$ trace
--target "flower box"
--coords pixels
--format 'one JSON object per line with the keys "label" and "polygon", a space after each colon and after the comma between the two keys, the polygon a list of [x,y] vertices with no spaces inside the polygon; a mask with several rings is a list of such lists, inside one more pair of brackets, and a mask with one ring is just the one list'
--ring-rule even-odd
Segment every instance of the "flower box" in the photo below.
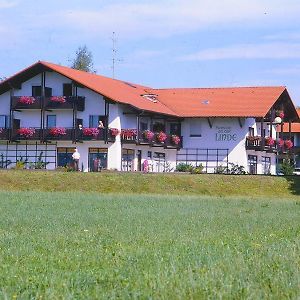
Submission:
{"label": "flower box", "polygon": [[178,145],[180,144],[181,140],[179,136],[175,135],[171,135],[171,140],[173,144]]}
{"label": "flower box", "polygon": [[33,128],[21,128],[17,130],[17,134],[21,136],[21,137],[28,138],[33,137],[35,133],[35,129]]}
{"label": "flower box", "polygon": [[166,141],[167,137],[167,135],[162,131],[158,133],[156,133],[156,138],[158,142],[163,143]]}
{"label": "flower box", "polygon": [[53,127],[55,128],[51,128],[49,131],[49,135],[57,137],[60,136],[66,135],[66,129],[62,127]]}
{"label": "flower box", "polygon": [[143,130],[143,134],[142,132],[144,138],[149,141],[152,141],[154,137],[155,134],[151,131],[149,130],[145,130],[144,132]]}
{"label": "flower box", "polygon": [[271,137],[266,137],[265,140],[265,144],[268,146],[274,146],[275,144],[275,140]]}
{"label": "flower box", "polygon": [[82,131],[83,135],[86,136],[91,136],[95,138],[99,135],[100,132],[98,128],[83,128]]}
{"label": "flower box", "polygon": [[137,132],[137,130],[133,129],[122,129],[121,132],[122,139],[132,139],[136,138]]}
{"label": "flower box", "polygon": [[52,96],[51,98],[50,96],[50,101],[57,103],[65,103],[66,101],[66,97],[62,96]]}
{"label": "flower box", "polygon": [[37,100],[33,97],[29,96],[21,96],[20,98],[19,96],[18,102],[19,104],[28,105],[34,104],[36,101]]}
{"label": "flower box", "polygon": [[109,128],[109,131],[111,135],[115,137],[116,136],[120,134],[120,130],[116,128]]}

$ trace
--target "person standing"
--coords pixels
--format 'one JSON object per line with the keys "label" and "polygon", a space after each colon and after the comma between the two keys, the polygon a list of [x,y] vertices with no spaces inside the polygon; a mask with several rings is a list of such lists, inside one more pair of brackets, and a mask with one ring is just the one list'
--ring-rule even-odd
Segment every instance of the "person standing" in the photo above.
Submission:
{"label": "person standing", "polygon": [[79,165],[80,153],[79,153],[77,148],[75,148],[75,150],[73,154],[72,153],[72,157],[74,161],[74,167],[75,171],[79,171]]}

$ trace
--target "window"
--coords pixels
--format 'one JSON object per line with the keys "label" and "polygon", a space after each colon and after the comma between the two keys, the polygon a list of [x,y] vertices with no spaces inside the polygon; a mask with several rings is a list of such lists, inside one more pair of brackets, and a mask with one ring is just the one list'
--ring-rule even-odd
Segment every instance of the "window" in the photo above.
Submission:
{"label": "window", "polygon": [[154,153],[153,158],[154,162],[153,169],[154,172],[160,172],[165,171],[165,153],[155,152]]}
{"label": "window", "polygon": [[89,170],[93,172],[97,172],[101,171],[102,168],[106,169],[107,167],[107,159],[108,149],[106,148],[89,148]]}
{"label": "window", "polygon": [[105,128],[107,123],[107,121],[106,123],[107,118],[106,116],[100,115],[90,115],[89,118],[89,127],[92,128],[97,128],[99,125],[100,120],[103,124]]}
{"label": "window", "polygon": [[72,94],[72,84],[70,83],[66,83],[64,84],[63,85],[63,96],[67,97],[72,96],[73,92]]}
{"label": "window", "polygon": [[122,171],[133,171],[134,151],[135,150],[129,149],[122,149]]}
{"label": "window", "polygon": [[0,115],[0,128],[7,128],[8,126],[8,116],[4,115]]}
{"label": "window", "polygon": [[248,161],[249,173],[252,174],[257,174],[257,156],[253,155],[248,155]]}
{"label": "window", "polygon": [[249,136],[254,136],[254,128],[253,127],[249,127]]}
{"label": "window", "polygon": [[269,157],[264,157],[263,155],[262,160],[262,168],[263,174],[267,175],[270,174],[271,168],[271,158]]}
{"label": "window", "polygon": [[152,152],[150,151],[149,150],[147,155],[148,159],[152,159]]}
{"label": "window", "polygon": [[158,132],[162,131],[165,132],[165,128],[164,123],[159,122],[155,122],[153,125],[153,130],[154,132]]}
{"label": "window", "polygon": [[[40,86],[32,86],[32,96],[35,97],[41,97],[42,95],[42,87]],[[52,95],[52,88],[46,87],[45,88],[45,96],[47,97],[51,97]]]}
{"label": "window", "polygon": [[190,124],[190,137],[201,137],[201,120],[199,119],[191,119],[189,120]]}
{"label": "window", "polygon": [[32,96],[35,97],[40,97],[42,92],[41,91],[41,86],[32,86]]}
{"label": "window", "polygon": [[148,123],[144,121],[140,121],[140,131],[143,131],[148,129]]}
{"label": "window", "polygon": [[181,134],[181,124],[179,123],[170,123],[170,134],[172,135],[176,135],[180,136]]}
{"label": "window", "polygon": [[47,128],[56,127],[56,115],[47,115]]}
{"label": "window", "polygon": [[57,150],[57,166],[63,166],[61,167],[69,166],[73,166],[73,162],[72,155],[74,153],[75,149],[74,147],[64,148],[66,147],[58,147]]}

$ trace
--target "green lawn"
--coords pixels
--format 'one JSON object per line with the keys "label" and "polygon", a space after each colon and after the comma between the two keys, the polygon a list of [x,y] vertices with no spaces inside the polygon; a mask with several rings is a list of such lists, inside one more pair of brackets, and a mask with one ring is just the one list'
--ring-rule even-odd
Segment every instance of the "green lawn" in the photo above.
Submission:
{"label": "green lawn", "polygon": [[0,193],[0,299],[27,299],[40,298],[45,299],[146,298],[161,299],[204,298],[219,299],[261,299],[265,298],[284,299],[300,299],[300,201],[296,198],[283,199],[273,197],[257,198],[241,197],[237,198],[204,196],[115,195],[80,192],[73,193],[51,192],[4,192]]}
{"label": "green lawn", "polygon": [[0,170],[0,190],[13,191],[81,191],[105,193],[117,193],[122,194],[126,193],[145,194],[193,195],[230,196],[244,196],[255,197],[259,196],[266,197],[291,197],[296,195],[300,195],[300,176],[292,176],[288,177],[278,176],[224,175],[208,174],[195,175],[187,174],[177,174],[171,173],[155,174],[108,172],[94,173],[42,171],[26,171]]}

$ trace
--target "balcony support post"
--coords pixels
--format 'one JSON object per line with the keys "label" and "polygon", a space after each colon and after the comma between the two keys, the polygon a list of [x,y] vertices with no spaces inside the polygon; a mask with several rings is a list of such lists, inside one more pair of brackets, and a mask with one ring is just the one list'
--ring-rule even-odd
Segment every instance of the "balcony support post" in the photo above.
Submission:
{"label": "balcony support post", "polygon": [[261,134],[260,132],[261,138],[261,150],[263,151],[265,146],[265,142],[264,131],[264,120],[265,119],[261,118]]}
{"label": "balcony support post", "polygon": [[12,107],[12,101],[14,94],[14,89],[15,88],[11,87],[10,92],[10,110],[9,125],[10,129],[9,131],[9,135],[8,137],[11,142],[13,138],[13,121],[14,115]]}
{"label": "balcony support post", "polygon": [[289,120],[289,137],[290,141],[292,137],[291,128],[291,120]]}
{"label": "balcony support post", "polygon": [[45,112],[44,108],[45,96],[46,76],[46,74],[47,73],[43,72],[41,74],[41,114],[40,125],[41,131],[39,139],[43,141],[44,140],[44,136],[45,118]]}

